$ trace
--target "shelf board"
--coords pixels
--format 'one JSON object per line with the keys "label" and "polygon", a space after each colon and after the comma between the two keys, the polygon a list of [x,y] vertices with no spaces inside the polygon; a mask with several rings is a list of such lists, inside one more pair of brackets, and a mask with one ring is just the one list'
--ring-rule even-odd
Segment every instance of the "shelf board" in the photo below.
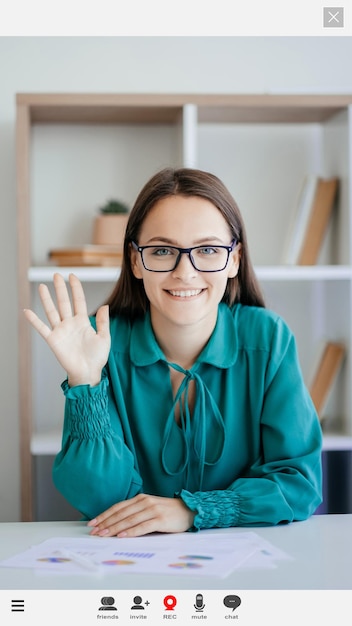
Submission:
{"label": "shelf board", "polygon": [[323,450],[327,451],[350,450],[352,451],[352,436],[337,434],[323,433]]}
{"label": "shelf board", "polygon": [[31,438],[30,447],[31,454],[34,456],[46,456],[44,455],[53,456],[55,455],[61,450],[62,431],[58,429],[55,429],[33,434]]}
{"label": "shelf board", "polygon": [[259,266],[255,267],[256,274],[259,280],[275,281],[286,280],[300,281],[331,280],[350,280],[352,277],[352,267],[345,265],[329,265],[297,266],[291,266],[280,265],[276,266]]}
{"label": "shelf board", "polygon": [[[258,279],[264,281],[285,281],[289,280],[296,281],[335,280],[348,280],[352,279],[352,267],[336,265],[322,266],[314,265],[316,266],[256,266],[255,271]],[[70,273],[76,274],[78,278],[84,282],[112,282],[116,281],[120,273],[120,267],[97,267],[35,266],[28,269],[28,280],[33,283],[44,282],[51,282],[53,278],[54,273],[58,272],[67,280]]]}
{"label": "shelf board", "polygon": [[27,93],[17,95],[17,105],[28,108],[32,123],[79,123],[88,124],[121,123],[125,124],[134,123],[158,124],[163,123],[178,123],[181,115],[183,106],[190,103],[198,106],[199,123],[320,123],[328,119],[351,104],[351,97],[347,95],[325,95],[313,94],[309,95],[275,94],[145,94],[138,93],[133,94],[94,94],[84,93],[64,94]]}
{"label": "shelf board", "polygon": [[87,267],[45,266],[37,266],[35,267],[30,267],[28,271],[28,277],[29,281],[34,283],[43,282],[52,282],[54,273],[59,273],[67,280],[70,273],[74,273],[82,282],[115,282],[119,276],[120,272],[120,267]]}
{"label": "shelf board", "polygon": [[[54,456],[60,451],[62,435],[61,431],[56,429],[32,435],[30,448],[32,456],[39,456],[43,455]],[[324,434],[323,439],[323,450],[327,451],[352,450],[352,437],[350,436],[338,434]]]}

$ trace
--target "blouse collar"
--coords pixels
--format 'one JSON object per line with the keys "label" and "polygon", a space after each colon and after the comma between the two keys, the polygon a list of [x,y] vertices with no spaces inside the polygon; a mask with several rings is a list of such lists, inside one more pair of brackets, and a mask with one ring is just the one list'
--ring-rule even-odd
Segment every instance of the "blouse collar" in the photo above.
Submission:
{"label": "blouse collar", "polygon": [[[192,370],[201,363],[207,363],[220,368],[228,368],[234,365],[237,357],[237,349],[238,345],[236,327],[236,319],[240,305],[235,305],[232,310],[225,303],[220,303],[218,309],[218,314],[216,324],[213,332],[209,340],[202,351],[192,369]],[[148,366],[160,360],[167,362],[165,355],[158,344],[151,325],[150,313],[148,311],[145,316],[134,323],[131,334],[130,354],[131,360],[136,366]]]}

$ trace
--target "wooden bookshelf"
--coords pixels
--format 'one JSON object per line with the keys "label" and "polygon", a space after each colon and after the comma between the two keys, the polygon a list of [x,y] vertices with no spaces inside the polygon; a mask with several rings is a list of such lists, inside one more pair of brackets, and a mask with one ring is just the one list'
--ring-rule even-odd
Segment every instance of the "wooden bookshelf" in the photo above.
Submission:
{"label": "wooden bookshelf", "polygon": [[[35,305],[38,282],[50,282],[54,271],[59,270],[66,278],[73,269],[93,294],[103,285],[112,285],[120,272],[118,267],[57,267],[37,249],[38,240],[48,250],[72,245],[62,235],[60,240],[51,241],[51,235],[59,236],[48,218],[58,211],[67,226],[66,233],[73,231],[73,222],[86,201],[84,187],[93,177],[84,159],[77,158],[77,176],[82,175],[82,194],[73,206],[65,207],[64,200],[72,196],[69,186],[65,190],[65,180],[56,180],[57,160],[50,171],[56,184],[50,195],[39,195],[45,181],[39,169],[59,153],[55,143],[64,135],[69,152],[75,140],[87,136],[97,143],[101,155],[105,155],[117,128],[116,142],[121,144],[114,173],[131,197],[159,165],[193,166],[212,171],[220,176],[237,197],[237,189],[242,197],[240,204],[250,235],[250,245],[255,255],[261,253],[264,261],[254,259],[257,274],[268,295],[268,303],[286,317],[297,336],[298,346],[304,360],[313,352],[315,337],[322,333],[334,341],[343,340],[347,348],[341,397],[332,405],[344,427],[335,435],[347,442],[352,435],[351,367],[352,267],[350,234],[352,230],[349,164],[352,158],[350,110],[352,95],[228,94],[127,94],[23,93],[17,95],[17,173],[19,310]],[[341,187],[336,221],[333,225],[330,246],[316,265],[286,267],[281,264],[279,251],[292,203],[292,196],[304,170],[310,167],[316,171],[324,163],[323,175],[341,178]],[[19,315],[19,391],[20,413],[22,520],[29,521],[35,519],[37,493],[34,486],[33,463],[37,454],[53,453],[56,448],[51,439],[50,431],[58,432],[59,416],[53,400],[53,409],[45,413],[49,400],[38,398],[38,373],[35,369],[35,359],[49,365],[51,357],[37,341],[24,318]],[[44,366],[48,391],[61,382]],[[267,179],[271,181],[265,205],[259,202]],[[280,225],[282,234],[267,239]],[[84,143],[80,156],[90,154]],[[265,228],[258,226],[265,212]],[[290,197],[282,191],[286,186],[291,188]],[[281,133],[285,140],[279,150]],[[77,245],[89,244],[89,241],[78,241]],[[42,410],[44,417],[37,418]]]}

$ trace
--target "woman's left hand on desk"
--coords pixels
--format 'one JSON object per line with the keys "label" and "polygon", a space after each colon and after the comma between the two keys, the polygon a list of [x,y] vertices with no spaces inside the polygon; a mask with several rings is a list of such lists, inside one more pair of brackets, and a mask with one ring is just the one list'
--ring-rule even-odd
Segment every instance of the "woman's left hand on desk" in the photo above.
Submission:
{"label": "woman's left hand on desk", "polygon": [[168,498],[144,494],[140,494],[132,498],[114,505],[88,523],[92,530],[89,534],[101,536],[135,537],[155,532],[175,533],[187,531],[193,525],[194,513],[178,498]]}

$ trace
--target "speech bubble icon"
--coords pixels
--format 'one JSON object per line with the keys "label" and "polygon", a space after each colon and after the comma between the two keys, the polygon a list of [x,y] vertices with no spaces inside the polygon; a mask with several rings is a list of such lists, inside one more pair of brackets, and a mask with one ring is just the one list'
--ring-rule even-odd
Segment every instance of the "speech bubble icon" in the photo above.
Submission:
{"label": "speech bubble icon", "polygon": [[233,611],[240,606],[241,602],[241,598],[239,596],[235,595],[228,595],[224,597],[223,601],[224,605],[228,608],[232,608],[232,612]]}

